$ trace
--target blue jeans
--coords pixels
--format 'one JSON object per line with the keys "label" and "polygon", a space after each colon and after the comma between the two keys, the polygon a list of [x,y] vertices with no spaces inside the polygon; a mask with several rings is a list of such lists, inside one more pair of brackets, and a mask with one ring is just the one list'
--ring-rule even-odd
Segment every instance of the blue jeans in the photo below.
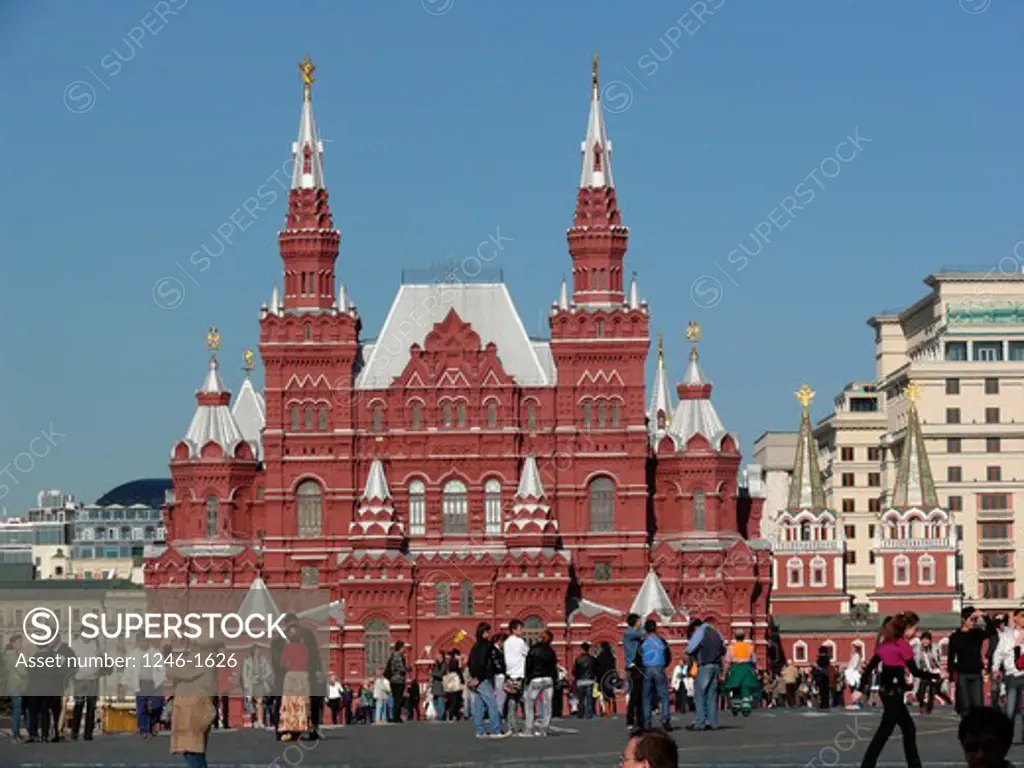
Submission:
{"label": "blue jeans", "polygon": [[183,755],[185,759],[187,768],[207,768],[207,764],[205,754],[201,753],[186,752]]}
{"label": "blue jeans", "polygon": [[150,696],[136,696],[137,729],[140,734],[149,734],[151,729],[151,723],[149,703]]}
{"label": "blue jeans", "polygon": [[644,676],[643,689],[643,706],[644,728],[652,729],[652,713],[655,696],[657,696],[663,726],[668,727],[671,721],[671,716],[668,680],[664,666],[643,666],[642,671]]}
{"label": "blue jeans", "polygon": [[593,719],[594,715],[594,699],[593,695],[594,681],[592,680],[577,681],[576,687],[578,706],[578,718]]}
{"label": "blue jeans", "polygon": [[438,721],[443,720],[445,709],[446,698],[443,694],[442,695],[434,696],[433,699],[436,717]]}
{"label": "blue jeans", "polygon": [[12,714],[12,738],[16,740],[20,738],[22,715],[22,696],[11,696]]}
{"label": "blue jeans", "polygon": [[499,734],[501,730],[501,718],[497,706],[493,681],[485,680],[479,683],[474,700],[473,713],[476,735],[485,735],[484,717],[486,712],[489,718],[492,734]]}
{"label": "blue jeans", "polygon": [[387,700],[383,699],[378,699],[376,702],[374,722],[387,722]]}
{"label": "blue jeans", "polygon": [[720,664],[707,664],[699,666],[694,688],[696,707],[695,726],[707,725],[713,727],[718,727],[718,681],[720,670]]}

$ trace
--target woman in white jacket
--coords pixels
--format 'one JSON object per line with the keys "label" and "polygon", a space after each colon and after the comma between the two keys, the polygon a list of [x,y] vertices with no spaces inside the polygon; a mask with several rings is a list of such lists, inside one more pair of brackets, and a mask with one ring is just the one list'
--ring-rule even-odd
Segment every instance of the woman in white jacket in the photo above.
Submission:
{"label": "woman in white jacket", "polygon": [[993,676],[999,675],[1005,681],[1006,697],[1005,712],[1014,722],[1024,695],[1024,669],[1018,668],[1017,662],[1024,652],[1024,610],[1017,609],[1013,614],[1010,627],[1000,633],[997,647],[993,657]]}

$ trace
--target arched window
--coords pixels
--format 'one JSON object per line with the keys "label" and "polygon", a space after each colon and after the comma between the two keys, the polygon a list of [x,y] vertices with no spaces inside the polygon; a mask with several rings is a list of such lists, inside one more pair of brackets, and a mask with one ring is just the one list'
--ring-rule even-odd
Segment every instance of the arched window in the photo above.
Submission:
{"label": "arched window", "polygon": [[587,431],[591,430],[592,418],[592,409],[590,401],[583,404],[582,421],[583,429]]}
{"label": "arched window", "polygon": [[893,581],[895,585],[905,585],[909,584],[909,559],[904,555],[898,555],[893,562]]}
{"label": "arched window", "polygon": [[313,409],[312,405],[307,405],[305,408],[305,431],[313,431],[313,425],[314,421],[313,414]]}
{"label": "arched window", "polygon": [[596,324],[597,336],[599,338],[604,338],[604,321],[599,319]]}
{"label": "arched window", "polygon": [[445,428],[451,428],[453,423],[453,415],[451,403],[446,402],[443,406],[442,411],[442,423]]}
{"label": "arched window", "polygon": [[435,615],[438,617],[448,617],[450,614],[450,585],[446,582],[439,582],[435,588]]}
{"label": "arched window", "polygon": [[460,585],[460,605],[459,612],[461,617],[472,617],[474,612],[473,593],[473,584],[469,581],[463,581]]}
{"label": "arched window", "polygon": [[660,410],[657,413],[657,429],[662,430],[666,429],[666,415],[664,411]]}
{"label": "arched window", "polygon": [[423,482],[419,480],[413,480],[409,486],[409,509],[410,535],[425,535],[425,487]]}
{"label": "arched window", "polygon": [[704,491],[698,490],[693,493],[693,527],[695,531],[704,531],[706,528],[706,497]]}
{"label": "arched window", "polygon": [[468,503],[466,486],[458,480],[451,480],[444,486],[442,503],[443,519],[443,534],[468,534]]}
{"label": "arched window", "polygon": [[306,341],[312,340],[312,331],[310,323],[306,323],[304,327],[304,336]]}
{"label": "arched window", "polygon": [[318,429],[321,431],[327,431],[328,427],[328,407],[322,404],[319,408]]}
{"label": "arched window", "polygon": [[918,582],[922,585],[931,585],[935,583],[935,561],[933,557],[929,555],[922,555],[918,561]]}
{"label": "arched window", "polygon": [[421,429],[422,413],[422,408],[419,402],[414,402],[411,406],[411,429]]}
{"label": "arched window", "polygon": [[805,643],[801,641],[797,641],[793,647],[793,661],[799,663],[807,663],[807,647]]}
{"label": "arched window", "polygon": [[542,630],[544,629],[544,621],[538,616],[533,615],[526,617],[523,621],[523,626],[522,637],[531,645],[538,641]]}
{"label": "arched window", "polygon": [[206,499],[206,537],[215,537],[217,533],[218,519],[218,502],[217,497],[213,495],[209,495]]}
{"label": "arched window", "polygon": [[800,541],[811,541],[811,533],[812,533],[810,524],[808,522],[804,522],[800,524]]}
{"label": "arched window", "polygon": [[527,429],[532,430],[536,429],[537,425],[536,412],[536,404],[530,401],[527,405],[526,423]]}
{"label": "arched window", "polygon": [[794,558],[789,561],[787,565],[787,586],[792,587],[803,587],[803,582],[804,565],[803,561],[798,558]]}
{"label": "arched window", "polygon": [[372,410],[372,430],[378,432],[383,430],[384,422],[384,413],[383,406],[379,405],[375,405]]}
{"label": "arched window", "polygon": [[606,425],[606,408],[605,403],[601,402],[597,404],[597,424],[598,428],[604,428]]}
{"label": "arched window", "polygon": [[611,410],[611,427],[620,427],[620,407],[618,401],[613,401],[610,406]]}
{"label": "arched window", "polygon": [[485,535],[501,535],[502,514],[501,505],[501,487],[498,480],[491,478],[485,484],[484,502],[485,510]]}
{"label": "arched window", "polygon": [[365,653],[365,671],[368,676],[374,676],[385,667],[391,648],[390,635],[388,625],[383,621],[378,619],[370,622],[366,625],[364,641]]}
{"label": "arched window", "polygon": [[297,490],[298,528],[298,534],[300,538],[318,537],[322,534],[322,493],[319,484],[311,479],[300,484]]}
{"label": "arched window", "polygon": [[497,408],[497,404],[493,402],[489,402],[487,405],[487,414],[486,419],[488,428],[496,428],[498,419]]}
{"label": "arched window", "polygon": [[609,532],[614,530],[614,497],[615,487],[613,481],[606,477],[598,477],[591,481],[589,488],[590,531],[595,532]]}
{"label": "arched window", "polygon": [[291,413],[291,427],[292,431],[299,431],[301,427],[300,418],[300,410],[299,406],[293,404],[290,409]]}
{"label": "arched window", "polygon": [[815,557],[811,562],[811,586],[816,587],[822,587],[826,586],[826,565],[825,560],[819,557]]}
{"label": "arched window", "polygon": [[466,409],[465,404],[461,402],[457,404],[456,411],[456,426],[463,429],[466,425]]}

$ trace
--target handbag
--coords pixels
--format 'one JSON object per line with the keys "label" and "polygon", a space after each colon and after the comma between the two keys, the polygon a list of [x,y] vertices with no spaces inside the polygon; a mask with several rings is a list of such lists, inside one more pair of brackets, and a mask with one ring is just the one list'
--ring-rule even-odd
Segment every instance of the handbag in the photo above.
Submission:
{"label": "handbag", "polygon": [[442,684],[443,690],[447,693],[455,693],[461,690],[461,679],[457,672],[447,672],[442,679]]}
{"label": "handbag", "polygon": [[504,685],[504,690],[506,694],[515,696],[521,693],[523,685],[523,679],[514,679],[506,678]]}

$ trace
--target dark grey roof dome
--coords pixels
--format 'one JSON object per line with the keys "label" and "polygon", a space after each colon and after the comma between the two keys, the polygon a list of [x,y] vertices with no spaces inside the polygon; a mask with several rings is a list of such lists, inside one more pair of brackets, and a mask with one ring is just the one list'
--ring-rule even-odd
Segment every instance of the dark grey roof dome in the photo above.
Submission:
{"label": "dark grey roof dome", "polygon": [[124,506],[130,506],[134,504],[142,504],[154,509],[159,509],[165,502],[165,492],[172,488],[172,480],[163,478],[134,480],[123,484],[109,491],[97,500],[96,505],[103,506],[118,504]]}

